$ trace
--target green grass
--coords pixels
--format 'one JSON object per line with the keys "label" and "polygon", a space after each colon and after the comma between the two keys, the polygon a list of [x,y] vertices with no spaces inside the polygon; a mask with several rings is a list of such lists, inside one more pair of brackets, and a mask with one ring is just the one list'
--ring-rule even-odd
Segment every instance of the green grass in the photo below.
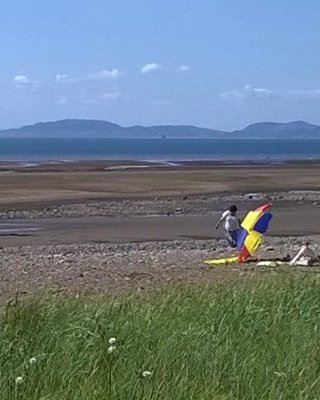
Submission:
{"label": "green grass", "polygon": [[[123,399],[199,399],[222,400],[241,399],[245,400],[320,399],[320,283],[314,278],[298,278],[282,275],[197,287],[170,287],[157,292],[138,295],[69,298],[53,296],[26,300],[5,310],[1,316],[0,345],[0,399],[64,400]],[[116,351],[108,355],[109,337],[116,337]],[[146,370],[152,372],[152,376],[144,378],[141,373]],[[15,379],[20,375],[24,381],[17,385]],[[32,366],[28,361],[31,357],[38,359]]]}

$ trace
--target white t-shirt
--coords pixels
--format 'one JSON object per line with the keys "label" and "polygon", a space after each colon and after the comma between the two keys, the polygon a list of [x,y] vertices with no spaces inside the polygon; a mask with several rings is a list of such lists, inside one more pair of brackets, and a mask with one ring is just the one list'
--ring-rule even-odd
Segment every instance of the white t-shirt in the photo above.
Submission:
{"label": "white t-shirt", "polygon": [[234,231],[238,229],[239,229],[239,224],[238,219],[234,216],[233,216],[229,210],[226,210],[222,215],[221,219],[224,220],[224,229],[228,231]]}

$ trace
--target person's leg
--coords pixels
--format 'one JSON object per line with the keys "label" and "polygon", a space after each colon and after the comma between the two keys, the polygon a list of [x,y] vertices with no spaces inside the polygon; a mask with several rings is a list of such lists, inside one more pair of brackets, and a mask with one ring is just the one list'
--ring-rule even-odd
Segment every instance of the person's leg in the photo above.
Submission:
{"label": "person's leg", "polygon": [[235,247],[237,246],[236,241],[236,235],[237,235],[236,231],[229,231],[225,230],[225,236],[228,242],[231,247]]}
{"label": "person's leg", "polygon": [[233,240],[233,244],[232,247],[237,247],[237,243],[238,233],[239,230],[237,230],[230,232],[230,233]]}

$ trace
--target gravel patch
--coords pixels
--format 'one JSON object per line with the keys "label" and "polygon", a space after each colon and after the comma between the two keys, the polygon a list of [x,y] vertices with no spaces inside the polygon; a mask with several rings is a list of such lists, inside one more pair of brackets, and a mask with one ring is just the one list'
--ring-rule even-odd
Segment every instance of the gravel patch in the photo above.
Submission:
{"label": "gravel patch", "polygon": [[66,204],[30,210],[28,209],[23,210],[11,209],[0,211],[0,219],[25,219],[48,218],[72,218],[86,216],[104,216],[108,217],[131,216],[161,215],[194,214],[203,215],[222,210],[227,204],[236,203],[241,208],[246,209],[254,207],[264,202],[273,202],[280,206],[283,202],[287,205],[320,208],[320,191],[288,191],[286,192],[277,192],[269,194],[263,193],[228,194],[213,196],[184,196],[180,198],[171,198],[165,199],[159,198],[155,198],[151,200],[137,200],[105,201],[89,202],[77,204]]}
{"label": "gravel patch", "polygon": [[[0,298],[8,298],[18,292],[25,294],[40,290],[81,291],[99,292],[120,288],[135,287],[141,290],[149,286],[160,285],[167,282],[208,281],[231,275],[241,276],[246,273],[258,270],[254,262],[240,266],[209,267],[203,263],[204,259],[227,256],[231,253],[224,240],[215,240],[199,240],[111,244],[102,243],[78,245],[27,246],[17,248],[13,247],[0,249],[0,271],[1,275],[0,290]],[[316,254],[320,255],[320,237],[316,236],[308,237],[282,237],[267,238],[258,256],[259,259],[270,259],[292,257],[296,254],[302,245],[308,242]],[[320,267],[307,267],[311,272],[320,272]]]}

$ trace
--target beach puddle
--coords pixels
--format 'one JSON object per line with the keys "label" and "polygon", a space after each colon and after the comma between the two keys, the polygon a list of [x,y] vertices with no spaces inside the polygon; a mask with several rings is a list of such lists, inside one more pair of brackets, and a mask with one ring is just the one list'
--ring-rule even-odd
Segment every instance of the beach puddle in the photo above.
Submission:
{"label": "beach puddle", "polygon": [[34,225],[22,223],[13,223],[7,222],[5,223],[0,223],[0,236],[9,236],[7,235],[21,236],[30,234],[33,232],[40,230],[40,228]]}

